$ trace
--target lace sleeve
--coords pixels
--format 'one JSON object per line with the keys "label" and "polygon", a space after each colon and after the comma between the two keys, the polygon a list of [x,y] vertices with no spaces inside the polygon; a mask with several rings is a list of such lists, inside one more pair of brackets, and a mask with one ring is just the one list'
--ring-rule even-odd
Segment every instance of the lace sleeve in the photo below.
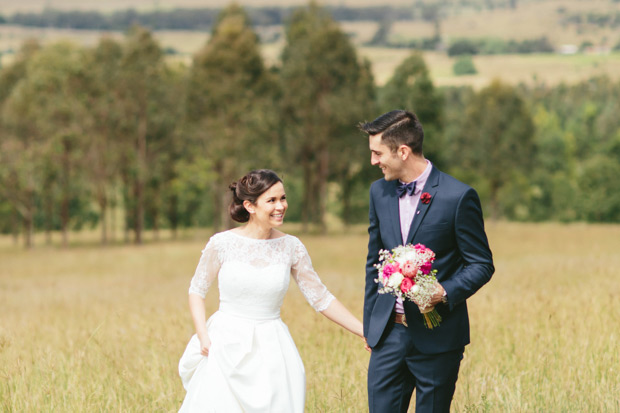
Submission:
{"label": "lace sleeve", "polygon": [[202,254],[190,284],[189,293],[198,295],[205,298],[209,288],[216,278],[220,268],[220,262],[216,245],[212,237],[202,251]]}
{"label": "lace sleeve", "polygon": [[304,245],[298,239],[296,243],[293,260],[293,264],[291,268],[291,273],[298,285],[302,293],[311,306],[318,312],[327,309],[335,297],[330,293],[326,287],[321,281],[318,275],[313,268],[310,257]]}

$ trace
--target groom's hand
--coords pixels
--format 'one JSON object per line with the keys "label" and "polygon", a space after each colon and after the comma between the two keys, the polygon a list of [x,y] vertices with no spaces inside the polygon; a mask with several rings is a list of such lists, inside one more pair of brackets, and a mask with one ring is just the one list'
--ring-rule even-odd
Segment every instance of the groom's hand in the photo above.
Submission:
{"label": "groom's hand", "polygon": [[436,281],[435,288],[436,288],[435,292],[431,298],[430,305],[435,306],[443,302],[443,299],[445,291],[443,287],[438,283]]}

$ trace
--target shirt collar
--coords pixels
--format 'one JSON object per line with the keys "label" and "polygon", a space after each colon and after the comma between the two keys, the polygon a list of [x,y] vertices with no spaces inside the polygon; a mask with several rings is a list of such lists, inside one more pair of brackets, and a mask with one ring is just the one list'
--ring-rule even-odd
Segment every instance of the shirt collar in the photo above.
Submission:
{"label": "shirt collar", "polygon": [[[414,180],[416,183],[416,188],[413,195],[414,196],[418,195],[421,192],[425,185],[427,180],[430,175],[432,168],[432,164],[428,159],[424,160],[426,161],[427,165],[424,171]],[[399,183],[400,182],[404,184],[408,184],[409,183],[403,181],[399,179]]]}

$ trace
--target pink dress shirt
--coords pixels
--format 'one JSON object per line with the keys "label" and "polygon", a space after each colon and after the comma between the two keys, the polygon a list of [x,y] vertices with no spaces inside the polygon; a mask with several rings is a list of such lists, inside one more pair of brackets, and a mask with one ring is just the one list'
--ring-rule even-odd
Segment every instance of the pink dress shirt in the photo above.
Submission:
{"label": "pink dress shirt", "polygon": [[[402,246],[406,243],[410,228],[414,218],[415,217],[421,194],[432,169],[432,165],[430,161],[426,160],[427,166],[421,175],[415,179],[416,185],[415,192],[411,195],[406,194],[406,195],[399,199],[399,212],[402,241]],[[395,306],[395,313],[404,313],[404,309],[402,300],[397,298]]]}

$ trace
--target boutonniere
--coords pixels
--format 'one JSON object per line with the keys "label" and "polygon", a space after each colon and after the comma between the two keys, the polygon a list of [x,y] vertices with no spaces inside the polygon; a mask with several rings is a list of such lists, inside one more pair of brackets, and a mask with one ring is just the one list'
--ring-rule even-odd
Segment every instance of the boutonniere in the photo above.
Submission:
{"label": "boutonniere", "polygon": [[422,192],[420,199],[423,204],[427,204],[430,203],[432,197],[428,192],[424,192],[423,194]]}

